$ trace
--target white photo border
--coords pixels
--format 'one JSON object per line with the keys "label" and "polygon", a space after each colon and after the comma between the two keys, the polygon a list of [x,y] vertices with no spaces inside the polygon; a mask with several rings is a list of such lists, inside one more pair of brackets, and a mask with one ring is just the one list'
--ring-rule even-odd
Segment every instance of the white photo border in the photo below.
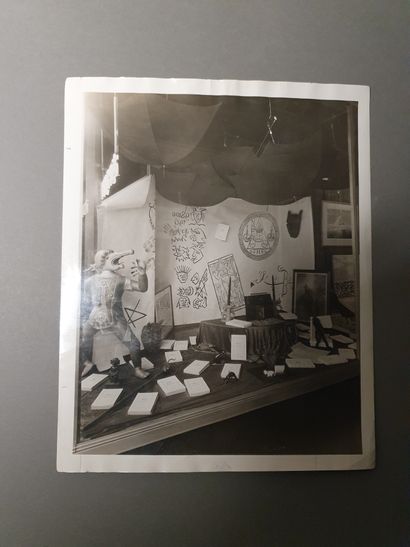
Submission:
{"label": "white photo border", "polygon": [[[70,78],[66,80],[65,93],[64,164],[62,264],[60,323],[60,344],[57,470],[68,472],[115,472],[282,471],[369,469],[375,466],[374,407],[373,384],[373,336],[371,238],[371,210],[369,112],[370,92],[368,86],[256,81],[138,78]],[[276,98],[352,101],[358,103],[358,207],[360,211],[359,252],[360,290],[360,340],[362,453],[349,455],[188,455],[168,456],[136,455],[90,455],[73,453],[73,446],[76,435],[76,384],[78,361],[80,289],[81,273],[81,222],[83,199],[84,97],[89,92],[122,93],[143,93],[260,96]]]}

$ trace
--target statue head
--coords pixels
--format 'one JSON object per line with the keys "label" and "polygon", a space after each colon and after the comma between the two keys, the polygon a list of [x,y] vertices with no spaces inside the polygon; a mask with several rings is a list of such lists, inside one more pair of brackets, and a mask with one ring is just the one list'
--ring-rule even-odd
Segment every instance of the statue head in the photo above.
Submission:
{"label": "statue head", "polygon": [[129,250],[118,252],[112,250],[106,249],[97,251],[95,255],[95,261],[94,268],[97,272],[108,271],[116,272],[117,271],[124,268],[124,264],[119,262],[123,257],[134,254],[134,250]]}

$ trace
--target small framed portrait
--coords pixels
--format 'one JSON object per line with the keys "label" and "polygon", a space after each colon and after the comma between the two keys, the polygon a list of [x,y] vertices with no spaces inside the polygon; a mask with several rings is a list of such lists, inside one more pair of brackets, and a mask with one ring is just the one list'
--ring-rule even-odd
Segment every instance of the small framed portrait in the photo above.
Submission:
{"label": "small framed portrait", "polygon": [[313,316],[326,315],[328,306],[328,274],[311,270],[294,270],[293,277],[293,312],[297,315],[300,320],[308,321]]}
{"label": "small framed portrait", "polygon": [[322,201],[322,242],[323,246],[352,246],[352,212],[351,205],[346,203]]}
{"label": "small framed portrait", "polygon": [[165,336],[171,331],[174,325],[173,309],[172,300],[172,295],[171,286],[169,285],[155,294],[155,320],[157,323],[161,323],[162,329],[162,335]]}

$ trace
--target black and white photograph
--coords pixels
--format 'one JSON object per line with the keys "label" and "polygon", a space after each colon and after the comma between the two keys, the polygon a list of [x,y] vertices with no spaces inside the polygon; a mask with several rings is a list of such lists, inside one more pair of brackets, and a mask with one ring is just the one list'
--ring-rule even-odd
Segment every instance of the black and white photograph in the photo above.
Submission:
{"label": "black and white photograph", "polygon": [[321,316],[326,315],[328,302],[328,275],[327,273],[304,270],[295,270],[293,284],[293,310],[299,319],[304,320],[309,320],[314,316]]}
{"label": "black and white photograph", "polygon": [[322,201],[322,229],[323,245],[334,246],[352,246],[352,220],[351,205],[342,203]]}
{"label": "black and white photograph", "polygon": [[[366,157],[359,158],[357,134],[367,143],[366,87],[265,83],[188,80],[89,79],[69,79],[66,90],[65,174],[60,379],[68,389],[60,389],[59,469],[164,471],[349,469],[371,467],[374,458],[372,408],[371,312],[367,293],[349,292],[349,303],[342,299],[343,270],[327,244],[343,240],[350,265],[350,282],[358,288],[360,279],[367,279],[370,287],[370,264],[359,260],[357,243],[367,246],[365,221],[350,217],[353,204],[364,211],[369,203],[356,203],[358,186],[366,200],[370,198]],[[325,199],[333,192],[343,193],[350,204],[330,203]],[[325,217],[326,232],[322,240],[319,221]],[[301,413],[312,418],[305,425],[296,417]]]}

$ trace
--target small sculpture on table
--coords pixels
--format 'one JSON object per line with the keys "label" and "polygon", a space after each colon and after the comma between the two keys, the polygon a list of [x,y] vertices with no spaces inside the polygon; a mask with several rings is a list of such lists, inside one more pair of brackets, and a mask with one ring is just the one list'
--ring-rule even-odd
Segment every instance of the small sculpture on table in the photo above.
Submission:
{"label": "small sculpture on table", "polygon": [[229,280],[228,289],[227,302],[223,309],[222,314],[222,320],[226,322],[227,322],[233,319],[234,315],[233,309],[234,307],[231,303],[231,287],[232,279],[230,275]]}
{"label": "small sculpture on table", "polygon": [[[319,347],[322,342],[325,344],[326,349],[331,350],[331,348],[328,342],[327,338],[325,334],[325,331],[321,323],[319,317],[315,316],[311,318],[311,331],[313,330],[316,343],[316,347]],[[313,332],[311,332],[311,339],[313,338]]]}

